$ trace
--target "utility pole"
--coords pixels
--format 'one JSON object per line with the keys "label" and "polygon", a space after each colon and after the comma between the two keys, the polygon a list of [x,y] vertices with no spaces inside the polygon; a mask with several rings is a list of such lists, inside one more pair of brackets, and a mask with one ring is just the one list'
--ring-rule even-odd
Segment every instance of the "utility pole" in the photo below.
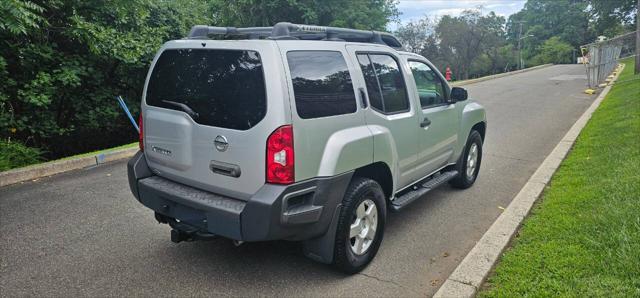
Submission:
{"label": "utility pole", "polygon": [[[518,64],[518,69],[522,69],[522,56],[521,43],[521,39],[523,26],[523,22],[521,21],[520,20],[519,24],[518,43],[518,53],[519,57]],[[638,0],[639,1],[640,3],[640,0]]]}
{"label": "utility pole", "polygon": [[640,71],[640,0],[638,0],[637,5],[637,10],[638,14],[636,16],[636,25],[637,23],[636,32],[636,46],[635,65],[635,69],[634,73],[639,75]]}
{"label": "utility pole", "polygon": [[518,63],[518,69],[523,69],[524,67],[524,61],[522,55],[522,40],[523,40],[529,37],[533,37],[535,35],[529,34],[525,36],[522,36],[523,26],[524,21],[518,21],[519,24],[518,43],[517,42],[519,60]]}

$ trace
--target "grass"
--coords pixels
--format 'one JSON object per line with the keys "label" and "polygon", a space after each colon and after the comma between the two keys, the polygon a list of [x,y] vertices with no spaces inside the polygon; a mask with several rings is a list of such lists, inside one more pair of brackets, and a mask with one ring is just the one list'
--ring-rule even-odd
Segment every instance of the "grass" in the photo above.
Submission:
{"label": "grass", "polygon": [[10,170],[9,169],[31,165],[42,161],[42,152],[36,148],[29,147],[18,141],[0,140],[0,171]]}
{"label": "grass", "polygon": [[[136,143],[127,144],[111,148],[89,152],[57,159],[44,162],[45,163],[49,163],[84,157],[97,155],[101,153],[106,153],[115,151],[123,149],[133,148],[138,146],[138,142],[134,142]],[[33,162],[25,163],[6,163],[6,167],[1,157],[0,160],[0,171],[4,171],[12,169],[30,165],[37,164],[38,160],[34,160]]]}
{"label": "grass", "polygon": [[136,143],[132,143],[119,146],[101,150],[79,154],[77,155],[65,157],[57,160],[49,161],[50,162],[60,161],[63,160],[74,159],[89,156],[94,156],[100,153],[106,153],[115,151],[123,149],[133,148],[139,146],[139,142],[134,142]]}
{"label": "grass", "polygon": [[565,297],[640,297],[640,75],[633,75],[634,64],[632,59],[624,59],[626,66],[615,84],[582,132],[572,150],[554,176],[539,202],[534,207],[509,249],[505,252],[495,270],[479,294],[480,297],[560,296]]}

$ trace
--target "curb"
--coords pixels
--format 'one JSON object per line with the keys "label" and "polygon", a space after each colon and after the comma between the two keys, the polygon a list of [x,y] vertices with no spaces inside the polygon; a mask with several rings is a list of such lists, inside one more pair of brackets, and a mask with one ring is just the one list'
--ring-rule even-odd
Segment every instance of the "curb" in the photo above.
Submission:
{"label": "curb", "polygon": [[[572,147],[581,131],[610,90],[612,85],[608,85],[591,105],[574,124],[552,151],[545,159],[508,206],[466,256],[435,294],[434,297],[474,297],[498,260],[503,250],[507,246],[523,220],[528,214],[532,206],[544,189],[559,166]],[[616,80],[624,67],[624,64],[619,70],[612,81]]]}
{"label": "curb", "polygon": [[99,153],[95,155],[44,163],[6,171],[0,173],[0,187],[25,181],[31,180],[64,172],[94,166],[101,165],[101,164],[126,158],[133,156],[139,150],[137,147],[129,148]]}
{"label": "curb", "polygon": [[526,72],[543,68],[554,65],[552,64],[542,64],[544,65],[540,65],[520,70],[512,71],[493,75],[472,79],[462,81],[458,81],[450,83],[451,86],[460,86],[472,84],[489,80],[503,77],[507,76]]}

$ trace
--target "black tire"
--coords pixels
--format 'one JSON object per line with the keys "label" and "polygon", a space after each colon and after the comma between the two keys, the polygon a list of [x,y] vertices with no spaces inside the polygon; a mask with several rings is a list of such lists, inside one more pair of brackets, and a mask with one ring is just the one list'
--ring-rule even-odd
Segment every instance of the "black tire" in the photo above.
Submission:
{"label": "black tire", "polygon": [[[339,216],[334,249],[334,266],[341,271],[349,274],[353,274],[361,271],[368,265],[375,256],[378,250],[383,238],[386,215],[386,202],[384,194],[379,184],[375,181],[370,179],[357,177],[352,180],[345,194],[342,204],[342,209]],[[374,203],[377,213],[377,226],[375,230],[375,234],[368,247],[362,254],[358,255],[352,248],[353,241],[349,236],[352,222],[356,219],[357,208],[362,204],[370,204],[370,201]]]}
{"label": "black tire", "polygon": [[[467,140],[464,150],[455,166],[455,168],[459,173],[457,177],[453,179],[449,182],[452,186],[461,189],[465,189],[471,187],[474,183],[477,178],[481,164],[482,158],[482,145],[483,141],[481,136],[479,132],[475,130],[472,130]],[[475,168],[471,176],[467,175],[467,158],[470,152],[470,150],[474,143],[477,147],[477,160]]]}

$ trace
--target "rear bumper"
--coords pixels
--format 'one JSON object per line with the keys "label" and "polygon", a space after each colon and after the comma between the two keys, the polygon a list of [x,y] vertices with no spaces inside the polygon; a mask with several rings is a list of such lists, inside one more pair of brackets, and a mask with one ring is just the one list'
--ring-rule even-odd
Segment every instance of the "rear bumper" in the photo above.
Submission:
{"label": "rear bumper", "polygon": [[258,241],[282,239],[293,240],[303,240],[315,238],[326,233],[331,223],[336,208],[341,202],[353,172],[346,173],[336,176],[310,179],[290,185],[265,184],[249,200],[245,201],[223,196],[184,185],[153,174],[148,167],[143,152],[138,152],[128,163],[128,175],[131,191],[142,204],[156,212],[170,218],[174,218],[198,230],[237,240],[248,241]]}

